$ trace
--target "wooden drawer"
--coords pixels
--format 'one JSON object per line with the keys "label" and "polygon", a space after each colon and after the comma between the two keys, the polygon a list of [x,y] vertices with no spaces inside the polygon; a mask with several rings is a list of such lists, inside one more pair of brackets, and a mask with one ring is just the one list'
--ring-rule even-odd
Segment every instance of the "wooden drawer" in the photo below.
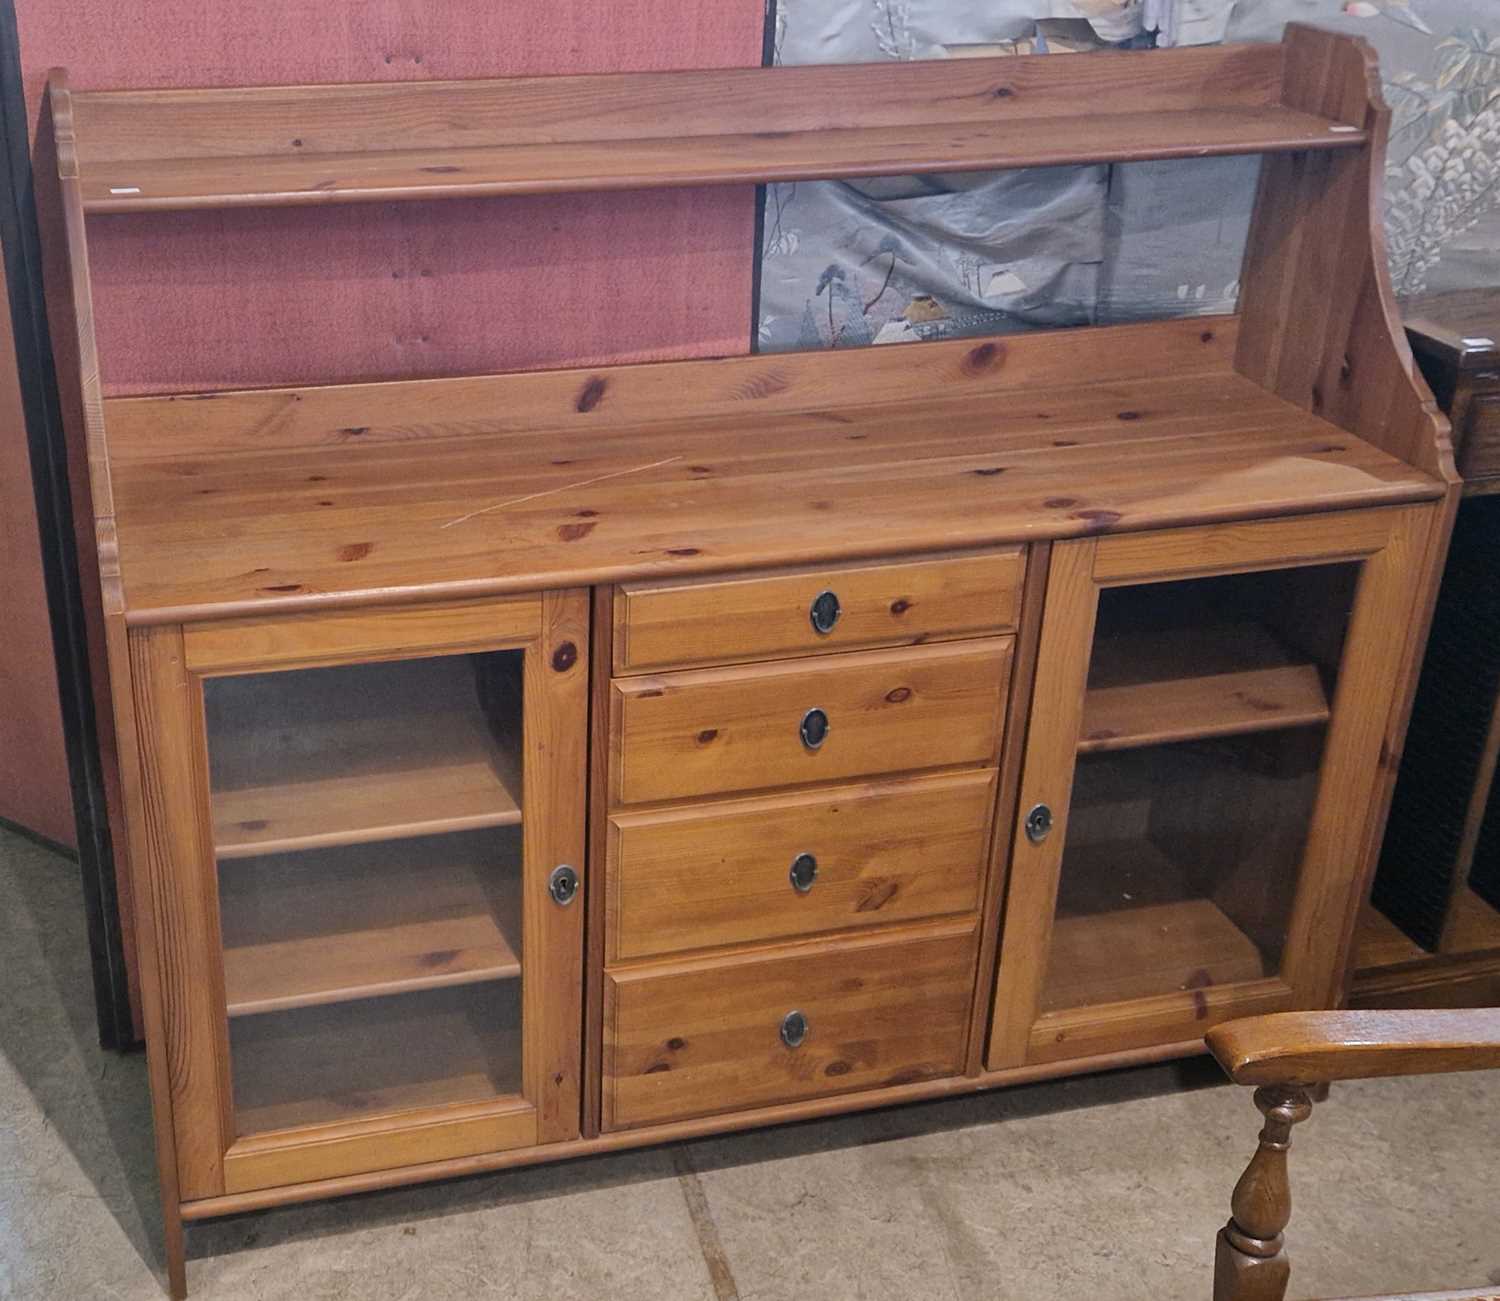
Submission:
{"label": "wooden drawer", "polygon": [[[996,762],[1013,639],[1004,637],[911,649],[881,650],[782,663],[690,671],[617,680],[612,683],[612,794],[616,805],[851,778],[948,765],[992,766]],[[802,732],[812,710],[827,718],[827,735],[816,749],[805,743]]]}
{"label": "wooden drawer", "polygon": [[[766,954],[607,973],[604,1078],[604,1125],[616,1129],[958,1074],[962,1070],[974,977],[976,925],[972,917],[880,936],[809,944]],[[801,1012],[808,1028],[799,1046],[789,1047],[782,1037],[783,1023],[791,1012]]]}
{"label": "wooden drawer", "polygon": [[[617,590],[614,608],[614,672],[622,674],[665,668],[813,654],[867,646],[908,644],[1007,631],[1014,628],[1023,576],[1023,552],[1019,547],[890,563],[836,566],[698,581],[672,580],[623,584]],[[826,633],[814,628],[813,603],[824,593],[833,593],[838,615]],[[825,598],[824,614],[834,607]]]}
{"label": "wooden drawer", "polygon": [[1459,469],[1466,479],[1486,478],[1500,475],[1500,391],[1475,396],[1472,401],[1460,444]]}
{"label": "wooden drawer", "polygon": [[[988,769],[657,811],[615,814],[610,820],[607,922],[610,961],[627,960],[697,948],[781,939],[890,922],[919,920],[975,910],[989,846],[996,773]],[[815,862],[815,873],[804,891],[792,882],[794,859],[803,883],[809,866],[804,854]]]}

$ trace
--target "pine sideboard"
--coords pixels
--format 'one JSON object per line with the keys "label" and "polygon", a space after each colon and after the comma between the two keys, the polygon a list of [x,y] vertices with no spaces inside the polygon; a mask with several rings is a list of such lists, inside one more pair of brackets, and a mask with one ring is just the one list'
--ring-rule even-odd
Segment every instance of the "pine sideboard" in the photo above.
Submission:
{"label": "pine sideboard", "polygon": [[[38,148],[51,315],[123,828],[118,851],[132,884],[172,1291],[184,1293],[183,1222],[290,1202],[1200,1052],[1207,1028],[1245,1013],[1337,1005],[1380,834],[1457,493],[1447,427],[1415,369],[1392,306],[1376,213],[1388,116],[1362,42],[1294,26],[1280,45],[908,64],[427,83],[145,91],[73,90],[53,73]],[[1264,155],[1237,314],[868,349],[255,391],[104,396],[92,328],[87,235],[94,223],[193,208],[418,200],[1214,156]]]}

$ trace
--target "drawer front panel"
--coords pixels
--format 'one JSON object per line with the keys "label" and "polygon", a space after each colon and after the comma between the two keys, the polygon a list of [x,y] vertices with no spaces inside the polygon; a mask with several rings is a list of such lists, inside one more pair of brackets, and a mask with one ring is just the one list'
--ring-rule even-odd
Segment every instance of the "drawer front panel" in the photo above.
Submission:
{"label": "drawer front panel", "polygon": [[898,645],[1010,631],[1015,625],[1024,568],[1021,548],[908,561],[904,562],[802,569],[792,572],[694,582],[668,581],[625,584],[618,588],[615,603],[614,670],[619,674],[686,666],[834,652],[863,646]]}
{"label": "drawer front panel", "polygon": [[1500,392],[1476,395],[1472,402],[1462,440],[1459,469],[1466,478],[1482,478],[1500,475]]}
{"label": "drawer front panel", "polygon": [[873,651],[810,661],[684,672],[612,682],[615,803],[636,803],[828,781],[948,765],[991,766],[996,762],[1012,645],[1009,637],[893,651]]}
{"label": "drawer front panel", "polygon": [[606,975],[605,1128],[616,1129],[958,1074],[962,1070],[974,976],[976,925],[970,917],[961,923],[927,926],[895,938],[833,941],[758,957]]}
{"label": "drawer front panel", "polygon": [[990,769],[654,812],[616,814],[610,821],[608,933],[611,961],[621,961],[722,945],[792,938],[822,932],[975,911],[989,846],[996,773]]}

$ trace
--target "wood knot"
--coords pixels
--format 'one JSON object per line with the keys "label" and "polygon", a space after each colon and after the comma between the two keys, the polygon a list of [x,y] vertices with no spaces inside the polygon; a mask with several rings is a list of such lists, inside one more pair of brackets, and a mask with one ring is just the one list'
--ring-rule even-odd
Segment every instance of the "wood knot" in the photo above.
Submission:
{"label": "wood knot", "polygon": [[716,740],[719,735],[719,730],[710,728],[701,730],[697,735],[696,739],[699,745],[706,745],[711,743]]}
{"label": "wood knot", "polygon": [[1074,518],[1089,526],[1089,531],[1101,531],[1115,525],[1121,518],[1121,512],[1100,508],[1092,508],[1076,512]]}
{"label": "wood knot", "polygon": [[683,1038],[674,1036],[666,1042],[667,1049],[675,1052],[680,1051],[685,1048],[686,1042]]}
{"label": "wood knot", "polygon": [[597,521],[565,523],[558,526],[556,532],[560,541],[568,542],[580,540],[585,537],[597,527]]}
{"label": "wood knot", "polygon": [[578,657],[578,652],[575,644],[571,641],[565,641],[556,648],[551,659],[551,664],[555,671],[566,672],[576,664]]}
{"label": "wood knot", "polygon": [[969,351],[961,364],[961,370],[968,376],[978,376],[993,368],[1004,357],[1004,350],[998,343],[991,341],[977,346]]}
{"label": "wood knot", "polygon": [[975,469],[970,472],[974,475],[980,477],[993,477],[1004,473],[1007,467],[985,467]]}
{"label": "wood knot", "polygon": [[1053,509],[1065,509],[1077,506],[1079,504],[1076,498],[1062,497],[1047,498],[1043,503],[1046,508]]}
{"label": "wood knot", "polygon": [[577,412],[588,413],[596,409],[604,398],[609,382],[602,376],[593,376],[584,385],[578,395],[575,405]]}
{"label": "wood knot", "polygon": [[1140,413],[1132,410],[1128,410],[1117,413],[1117,419],[1126,422],[1132,422],[1140,419]]}
{"label": "wood knot", "polygon": [[849,1073],[852,1068],[849,1062],[841,1060],[836,1060],[829,1063],[825,1068],[825,1075],[833,1077],[841,1076]]}
{"label": "wood knot", "polygon": [[889,609],[892,614],[897,616],[904,615],[911,607],[912,603],[908,598],[902,597],[891,602]]}
{"label": "wood knot", "polygon": [[888,692],[885,697],[886,701],[893,704],[904,703],[910,699],[913,693],[911,688],[904,686],[899,686]]}
{"label": "wood knot", "polygon": [[857,912],[874,912],[879,910],[899,893],[899,883],[893,880],[885,879],[862,883],[856,907]]}
{"label": "wood knot", "polygon": [[701,549],[694,547],[677,547],[665,549],[664,554],[677,557],[689,557],[701,554]]}
{"label": "wood knot", "polygon": [[370,555],[374,548],[374,543],[366,541],[348,544],[340,548],[338,552],[338,559],[343,562],[354,562],[365,558]]}

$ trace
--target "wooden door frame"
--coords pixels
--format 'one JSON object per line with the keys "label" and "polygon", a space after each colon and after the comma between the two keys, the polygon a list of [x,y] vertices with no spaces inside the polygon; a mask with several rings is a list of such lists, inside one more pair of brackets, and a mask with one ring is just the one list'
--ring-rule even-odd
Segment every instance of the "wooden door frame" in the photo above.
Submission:
{"label": "wooden door frame", "polygon": [[[1044,802],[1053,809],[1053,831],[1039,846],[1028,842],[1018,811],[987,1065],[992,1070],[1123,1050],[1193,1037],[1221,1019],[1273,1010],[1329,1006],[1338,998],[1343,929],[1368,876],[1369,822],[1383,817],[1382,779],[1391,758],[1385,745],[1392,693],[1399,684],[1407,643],[1387,630],[1408,627],[1422,592],[1424,546],[1437,514],[1434,507],[1395,507],[1117,535],[1053,544],[1019,811]],[[1099,593],[1103,588],[1347,562],[1362,566],[1345,638],[1318,783],[1279,977],[1049,1014],[1040,1013],[1040,997],[1050,946]]]}
{"label": "wooden door frame", "polygon": [[[588,592],[570,589],[530,596],[135,629],[129,634],[133,683],[140,723],[139,838],[144,850],[139,887],[148,893],[158,938],[150,978],[160,987],[168,1096],[159,1101],[176,1138],[176,1168],[181,1202],[577,1138],[580,1131],[583,906],[542,906],[553,865],[570,862],[584,879],[589,615]],[[520,1097],[237,1137],[234,1126],[215,857],[212,840],[202,682],[210,677],[506,649],[524,651],[523,936],[523,1083]]]}

